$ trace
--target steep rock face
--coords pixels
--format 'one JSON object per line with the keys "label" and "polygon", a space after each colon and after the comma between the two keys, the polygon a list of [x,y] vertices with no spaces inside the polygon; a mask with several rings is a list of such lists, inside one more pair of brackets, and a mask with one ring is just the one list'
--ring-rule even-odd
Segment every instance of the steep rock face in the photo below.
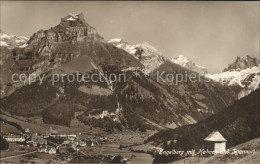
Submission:
{"label": "steep rock face", "polygon": [[255,58],[250,57],[252,56],[247,55],[246,58],[243,58],[237,57],[236,61],[228,66],[228,68],[225,68],[223,71],[223,72],[235,70],[241,70],[254,67],[258,67],[259,65],[259,61]]}
{"label": "steep rock face", "polygon": [[82,13],[80,14],[70,14],[66,17],[62,18],[60,24],[48,30],[40,30],[34,34],[33,35],[29,40],[28,43],[29,46],[24,49],[24,53],[32,53],[29,55],[36,57],[43,55],[50,55],[53,48],[54,49],[55,49],[55,45],[60,42],[71,42],[72,44],[78,41],[80,41],[87,37],[92,39],[95,40],[101,40],[103,39],[97,32],[94,28],[87,24]]}
{"label": "steep rock face", "polygon": [[33,34],[27,42],[26,46],[22,47],[15,48],[12,52],[12,57],[14,60],[14,64],[10,65],[12,66],[9,76],[15,73],[25,73],[30,75],[35,74],[42,74],[46,72],[50,71],[56,68],[61,67],[61,69],[66,68],[65,64],[73,65],[74,64],[69,62],[80,57],[81,56],[89,56],[83,58],[86,60],[85,64],[90,66],[88,68],[92,67],[91,62],[98,65],[103,63],[110,64],[116,64],[120,67],[125,68],[133,66],[136,67],[143,67],[143,65],[130,55],[122,50],[115,49],[109,44],[104,41],[102,37],[98,34],[94,28],[87,24],[84,19],[83,14],[69,14],[69,15],[61,19],[60,24],[54,27],[47,30],[40,30]]}
{"label": "steep rock face", "polygon": [[133,45],[129,44],[121,39],[116,38],[114,39],[108,40],[107,42],[112,44],[119,48],[120,48],[126,51],[131,54],[137,59],[144,65],[144,71],[145,73],[149,73],[160,66],[163,63],[168,60],[161,54],[163,53],[160,52],[155,48],[149,44],[150,43],[145,42],[141,44]]}
{"label": "steep rock face", "polygon": [[260,69],[258,60],[256,58],[252,58],[248,55],[245,59],[241,59],[239,56],[234,63],[230,64],[228,68],[223,71],[222,73],[212,74],[208,74],[205,76],[212,79],[215,81],[222,83],[223,85],[227,85],[232,86],[237,85],[241,87],[241,89],[238,95],[239,99],[247,95],[253,91],[260,87]]}
{"label": "steep rock face", "polygon": [[[155,70],[163,71],[165,70],[175,74],[182,73],[192,74],[193,72],[169,61],[163,61],[164,57],[155,49],[146,43],[137,46],[136,51],[129,53],[125,50],[105,41],[95,30],[86,23],[80,15],[70,14],[64,17],[59,25],[47,30],[41,30],[35,33],[30,39],[27,46],[23,48],[16,48],[12,53],[12,59],[13,63],[10,74],[15,73],[25,73],[29,75],[37,74],[45,77],[40,85],[38,80],[30,85],[27,83],[2,100],[2,109],[13,114],[29,117],[38,115],[42,117],[44,122],[64,125],[69,126],[75,112],[81,113],[76,116],[78,120],[90,126],[96,127],[100,127],[108,131],[115,129],[121,130],[125,128],[142,130],[151,129],[162,129],[168,127],[174,128],[180,126],[193,123],[223,109],[236,100],[234,91],[228,87],[215,84],[210,84],[196,83],[194,86],[189,83],[182,83],[182,85],[171,86],[167,83],[157,81],[155,75]],[[68,78],[72,75],[77,75],[78,72],[81,79],[86,74],[100,74],[108,76],[101,76],[102,81],[96,79],[88,82],[80,82],[75,80],[71,82]],[[148,67],[150,60],[159,63],[155,68],[150,69],[151,76],[147,75],[144,70]],[[64,75],[63,81],[60,80],[52,85],[52,74]],[[125,81],[107,79],[111,74],[118,76],[125,74]],[[207,97],[217,96],[217,92],[220,98],[217,102],[213,99],[208,99]]]}
{"label": "steep rock face", "polygon": [[148,73],[149,73],[160,66],[162,64],[168,60],[163,56],[161,52],[160,52],[155,48],[153,47],[149,44],[145,42],[141,44],[141,45],[137,47],[137,52],[133,55],[137,56],[140,61],[145,67],[146,68],[145,72]]}
{"label": "steep rock face", "polygon": [[197,72],[203,75],[208,73],[207,69],[204,67],[198,65],[189,60],[185,57],[182,55],[180,55],[176,57],[171,59],[171,61],[182,66],[183,67],[184,67],[195,72]]}

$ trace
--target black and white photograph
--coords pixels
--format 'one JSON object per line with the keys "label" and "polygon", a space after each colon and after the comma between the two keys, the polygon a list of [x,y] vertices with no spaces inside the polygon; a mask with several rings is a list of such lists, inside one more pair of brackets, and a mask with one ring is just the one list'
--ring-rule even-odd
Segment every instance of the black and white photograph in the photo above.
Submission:
{"label": "black and white photograph", "polygon": [[165,164],[260,164],[260,27],[260,1],[83,1],[22,1],[0,0],[0,62],[1,72],[0,76],[1,90],[0,121],[0,164],[63,164],[70,163],[77,164],[100,163]]}

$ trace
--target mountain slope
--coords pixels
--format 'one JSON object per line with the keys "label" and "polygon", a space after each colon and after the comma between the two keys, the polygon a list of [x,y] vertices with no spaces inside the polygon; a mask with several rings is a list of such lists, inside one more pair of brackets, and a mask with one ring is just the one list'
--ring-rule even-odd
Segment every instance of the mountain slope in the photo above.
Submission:
{"label": "mountain slope", "polygon": [[23,47],[25,46],[27,41],[28,41],[28,38],[22,36],[18,36],[12,35],[6,33],[1,30],[0,33],[0,43],[1,41],[0,47],[0,51],[1,57],[0,61],[1,71],[1,96],[3,97],[9,94],[15,90],[17,86],[10,86],[10,80],[8,76],[9,76],[11,67],[14,65],[14,62],[12,54],[13,49],[17,47]]}
{"label": "mountain slope", "polygon": [[[179,86],[170,86],[166,83],[158,82],[155,76],[155,70],[165,70],[170,69],[170,73],[178,74],[179,73],[193,74],[193,72],[169,61],[161,63],[157,67],[153,69],[151,76],[147,76],[145,69],[150,67],[144,63],[160,56],[152,47],[147,44],[140,46],[144,60],[140,59],[115,45],[106,41],[99,35],[95,29],[86,23],[82,14],[71,14],[61,19],[60,24],[47,30],[40,30],[31,36],[25,48],[15,48],[12,53],[14,65],[10,74],[17,73],[24,73],[27,75],[32,75],[37,74],[45,77],[40,85],[39,80],[30,84],[30,86],[28,81],[10,95],[2,99],[2,109],[13,114],[27,117],[42,116],[44,123],[51,123],[69,126],[71,121],[74,117],[87,125],[94,127],[99,127],[108,131],[116,129],[122,130],[126,128],[135,130],[160,129],[167,127],[173,128],[184,125],[193,123],[225,108],[233,103],[236,99],[236,95],[234,90],[227,86],[223,86],[218,83],[204,84],[206,83],[196,83],[195,87],[189,83],[183,83]],[[87,79],[86,74],[90,76],[98,74],[108,75],[106,76],[97,76],[91,81],[85,81],[70,80],[71,75],[77,76],[81,79]],[[54,83],[52,77],[57,74],[62,76],[64,80],[60,80]],[[111,75],[118,77],[123,74],[124,80],[114,79],[107,78]],[[220,98],[219,102],[207,97],[215,96],[216,92]],[[79,115],[74,116],[74,112],[79,112]]]}
{"label": "mountain slope", "polygon": [[[236,96],[237,88],[226,87],[217,82],[211,81],[204,76],[196,72],[190,71],[189,69],[181,67],[181,66],[170,61],[168,61],[163,64],[153,71],[151,76],[154,78],[158,78],[158,76],[163,77],[158,82],[163,85],[166,84],[168,91],[170,91],[175,98],[180,98],[181,100],[174,103],[182,102],[181,103],[182,108],[178,107],[183,111],[184,109],[189,111],[189,115],[195,115],[200,118],[205,118],[205,114],[207,116],[211,115],[220,111],[226,107],[231,105],[235,101],[233,101]],[[168,78],[173,75],[173,79]]]}
{"label": "mountain slope", "polygon": [[[164,148],[172,151],[172,148],[180,150],[185,150],[198,149],[202,148],[207,147],[207,144],[202,140],[209,135],[212,131],[217,130],[227,139],[227,147],[229,148],[236,145],[250,140],[256,138],[260,136],[260,128],[259,124],[260,114],[259,116],[260,110],[259,102],[260,94],[260,89],[257,89],[247,96],[237,101],[231,106],[224,110],[210,117],[195,124],[181,127],[173,130],[166,130],[159,132],[153,136],[148,139],[147,142],[153,142],[157,144],[164,144]],[[165,144],[169,141],[172,141],[177,139],[176,143],[172,142],[169,144]]]}
{"label": "mountain slope", "polygon": [[145,73],[149,73],[160,66],[163,63],[168,60],[162,55],[162,53],[148,43],[146,42],[140,44],[134,45],[129,44],[121,39],[116,38],[114,39],[108,40],[107,42],[112,44],[119,48],[124,50],[131,54],[142,63],[145,67],[144,66],[144,71]]}

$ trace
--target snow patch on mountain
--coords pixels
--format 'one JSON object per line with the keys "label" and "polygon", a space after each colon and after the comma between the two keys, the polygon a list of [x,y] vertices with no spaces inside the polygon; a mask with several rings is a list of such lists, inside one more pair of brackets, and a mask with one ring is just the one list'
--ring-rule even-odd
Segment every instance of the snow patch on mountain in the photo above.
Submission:
{"label": "snow patch on mountain", "polygon": [[260,72],[260,67],[252,67],[254,68],[249,68],[242,70],[234,70],[220,73],[216,74],[206,74],[205,76],[207,77],[223,84],[230,85],[240,85],[241,87],[245,87],[244,86],[242,83],[242,81],[246,80],[247,77],[252,74],[256,74]]}
{"label": "snow patch on mountain", "polygon": [[180,55],[176,57],[171,59],[171,61],[181,66],[191,70],[199,73],[204,75],[205,74],[209,73],[208,72],[206,68],[202,66],[198,65],[194,63],[193,62],[182,55]]}
{"label": "snow patch on mountain", "polygon": [[80,17],[78,15],[80,14],[69,13],[69,18],[68,16],[67,20],[72,21],[74,21],[78,19]]}
{"label": "snow patch on mountain", "polygon": [[0,35],[1,39],[10,39],[15,36],[11,35],[8,35],[4,33],[1,33]]}
{"label": "snow patch on mountain", "polygon": [[18,36],[12,35],[5,33],[2,31],[1,30],[0,37],[0,46],[4,46],[10,49],[15,48],[13,47],[18,47],[24,45],[28,40],[29,39],[23,36]]}
{"label": "snow patch on mountain", "polygon": [[129,53],[133,55],[134,55],[137,50],[137,47],[141,46],[139,45],[141,44],[135,45],[133,45],[129,44],[123,40],[118,38],[113,38],[115,39],[108,40],[107,42],[112,44],[117,47],[121,49],[123,49]]}
{"label": "snow patch on mountain", "polygon": [[239,94],[237,98],[241,98],[247,95],[256,89],[259,88],[260,70],[260,67],[253,67],[251,68],[244,69],[242,70],[238,69],[236,70],[232,70],[216,74],[206,74],[205,76],[217,82],[219,82],[223,84],[224,85],[239,85],[242,89]]}
{"label": "snow patch on mountain", "polygon": [[10,46],[4,41],[0,41],[0,46]]}
{"label": "snow patch on mountain", "polygon": [[119,38],[115,38],[110,40],[106,41],[109,43],[116,43],[123,42],[123,40]]}
{"label": "snow patch on mountain", "polygon": [[24,44],[18,47],[20,48],[24,48],[28,46],[28,44],[24,43],[26,44]]}
{"label": "snow patch on mountain", "polygon": [[251,83],[249,83],[249,85],[243,88],[242,89],[239,93],[238,96],[239,99],[248,95],[253,91],[260,87],[260,73],[256,74],[253,78]]}
{"label": "snow patch on mountain", "polygon": [[184,67],[186,66],[188,62],[190,62],[187,58],[182,55],[177,56],[176,58],[172,58],[171,61]]}
{"label": "snow patch on mountain", "polygon": [[157,68],[163,63],[167,60],[162,54],[162,53],[148,43],[146,42],[145,42],[141,44],[132,45],[134,44],[129,44],[123,40],[118,38],[113,38],[115,39],[108,40],[107,42],[112,44],[117,47],[126,51],[132,55],[142,63],[145,67],[143,71],[146,73],[149,73]]}

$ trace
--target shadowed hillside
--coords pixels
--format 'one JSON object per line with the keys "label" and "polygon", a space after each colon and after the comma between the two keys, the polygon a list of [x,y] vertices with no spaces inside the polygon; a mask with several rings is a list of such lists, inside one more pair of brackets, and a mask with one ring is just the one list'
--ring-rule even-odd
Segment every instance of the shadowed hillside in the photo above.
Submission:
{"label": "shadowed hillside", "polygon": [[[152,142],[155,144],[163,144],[164,148],[169,150],[176,149],[184,150],[199,149],[205,147],[206,143],[202,140],[209,135],[212,131],[217,130],[227,139],[227,148],[229,148],[236,145],[250,140],[254,138],[260,137],[260,124],[259,122],[260,118],[259,93],[260,89],[258,89],[249,95],[241,99],[228,108],[204,120],[192,125],[185,126],[172,130],[163,130],[148,138],[146,142]],[[169,144],[165,144],[169,141],[174,141],[172,140],[177,140],[176,144],[172,142]]]}
{"label": "shadowed hillside", "polygon": [[[12,53],[14,62],[10,69],[9,76],[15,73],[23,73],[27,75],[37,74],[42,75],[46,75],[41,86],[37,81],[30,85],[24,84],[10,95],[2,99],[2,106],[3,110],[15,115],[28,117],[41,116],[45,123],[49,123],[70,126],[71,120],[75,118],[88,125],[94,127],[99,127],[108,131],[112,131],[115,129],[123,130],[125,128],[144,131],[148,129],[155,129],[174,128],[196,122],[224,109],[232,104],[237,98],[236,92],[233,88],[214,82],[208,82],[196,80],[195,82],[183,81],[178,85],[172,85],[162,82],[156,80],[156,71],[162,72],[164,71],[170,74],[188,76],[192,75],[194,72],[169,61],[165,61],[148,77],[143,71],[144,65],[134,56],[126,51],[117,47],[103,39],[92,26],[86,23],[82,14],[74,15],[71,14],[61,19],[58,25],[47,30],[39,30],[30,37],[26,47],[20,48],[15,48]],[[68,80],[68,75],[76,75],[78,72],[82,78],[83,74],[89,75],[102,73],[108,75],[114,74],[117,76],[124,74],[126,78],[122,81],[113,81],[107,78],[102,78],[102,82],[80,82],[76,80],[72,82]],[[54,74],[67,74],[64,81],[60,81],[52,84],[51,76]],[[75,116],[75,112],[81,112],[80,115]],[[214,97],[218,97],[217,102]],[[16,85],[12,83],[9,85]]]}

